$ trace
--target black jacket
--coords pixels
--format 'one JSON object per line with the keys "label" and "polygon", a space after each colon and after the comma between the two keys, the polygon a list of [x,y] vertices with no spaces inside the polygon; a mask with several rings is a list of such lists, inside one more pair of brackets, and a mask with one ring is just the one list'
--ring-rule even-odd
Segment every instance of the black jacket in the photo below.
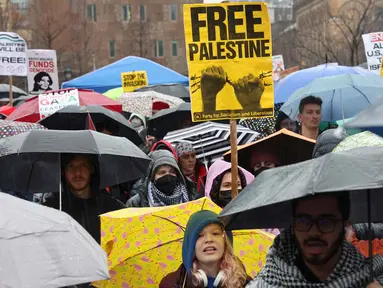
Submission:
{"label": "black jacket", "polygon": [[[126,208],[124,204],[118,200],[113,198],[106,194],[108,192],[99,192],[94,196],[88,199],[82,199],[75,197],[71,192],[63,192],[62,199],[62,210],[68,214],[84,227],[93,238],[100,244],[100,219],[99,215],[116,210]],[[47,199],[43,205],[53,208],[59,209],[59,202],[58,193],[54,193],[52,197]]]}

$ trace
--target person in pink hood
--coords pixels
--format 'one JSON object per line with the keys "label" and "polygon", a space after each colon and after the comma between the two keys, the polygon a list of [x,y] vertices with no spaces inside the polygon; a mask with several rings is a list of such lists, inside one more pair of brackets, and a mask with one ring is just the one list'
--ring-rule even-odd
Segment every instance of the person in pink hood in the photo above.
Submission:
{"label": "person in pink hood", "polygon": [[[231,197],[232,190],[231,183],[231,163],[227,162],[223,160],[216,160],[211,166],[207,175],[205,189],[205,196],[211,198],[214,203],[223,208],[232,200]],[[238,173],[239,177],[238,182],[238,193],[249,184],[254,178],[254,177],[251,173],[240,167],[239,166]]]}

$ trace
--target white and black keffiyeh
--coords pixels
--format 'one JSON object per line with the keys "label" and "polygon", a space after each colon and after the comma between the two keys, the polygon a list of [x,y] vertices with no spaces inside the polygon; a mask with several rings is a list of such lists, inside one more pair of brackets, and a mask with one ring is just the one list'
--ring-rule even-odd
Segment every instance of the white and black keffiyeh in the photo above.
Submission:
{"label": "white and black keffiyeh", "polygon": [[[343,242],[341,258],[334,270],[326,281],[321,283],[312,283],[306,280],[299,269],[295,264],[298,253],[291,227],[282,231],[280,235],[275,238],[274,243],[270,249],[267,258],[266,264],[253,281],[246,286],[246,288],[269,288],[273,287],[316,288],[352,288],[367,287],[369,283],[369,277],[370,273],[368,260],[351,244],[345,241]],[[373,257],[374,274],[374,278],[381,282],[383,274],[383,256],[377,255]]]}
{"label": "white and black keffiyeh", "polygon": [[155,187],[154,183],[151,180],[148,185],[148,198],[150,207],[159,207],[164,206],[175,205],[187,202],[189,201],[188,192],[186,186],[181,183],[180,183],[176,186],[173,194],[169,196],[167,196]]}

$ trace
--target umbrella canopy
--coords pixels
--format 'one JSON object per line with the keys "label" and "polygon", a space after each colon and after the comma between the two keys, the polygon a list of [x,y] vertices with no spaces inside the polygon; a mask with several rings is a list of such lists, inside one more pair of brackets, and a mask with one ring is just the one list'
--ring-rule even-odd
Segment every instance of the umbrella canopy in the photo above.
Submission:
{"label": "umbrella canopy", "polygon": [[[230,125],[210,122],[206,122],[187,128],[170,132],[165,136],[164,140],[168,141],[173,144],[180,142],[187,142],[191,143],[196,151],[197,158],[214,160],[222,157],[223,153],[230,150]],[[256,140],[259,134],[259,133],[239,125],[237,127],[237,144],[242,145],[250,143]]]}
{"label": "umbrella canopy", "polygon": [[371,104],[377,102],[378,98],[382,96],[383,82],[383,78],[377,75],[368,76],[364,75],[343,74],[343,75],[320,78],[316,79],[310,84],[294,92],[280,109],[293,120],[297,120],[299,112],[299,105],[301,100],[308,96],[316,96],[321,98],[323,102],[322,107],[322,121],[328,121],[330,122],[353,117]]}
{"label": "umbrella canopy", "polygon": [[16,135],[30,131],[34,129],[45,130],[46,128],[39,124],[34,123],[20,122],[4,120],[0,120],[0,138],[3,138],[12,136]]}
{"label": "umbrella canopy", "polygon": [[17,108],[10,106],[6,105],[1,107],[0,108],[0,114],[8,116],[13,112],[15,112],[13,111]]}
{"label": "umbrella canopy", "polygon": [[[6,84],[0,84],[0,99],[9,99],[9,95],[10,85]],[[14,99],[18,98],[18,97],[27,95],[27,93],[21,89],[15,86],[12,86],[12,90],[13,96]]]}
{"label": "umbrella canopy", "polygon": [[159,139],[163,139],[168,132],[177,130],[182,128],[185,123],[191,124],[191,107],[190,103],[181,103],[178,107],[166,109],[161,110],[153,116],[148,120],[148,135],[156,136]]}
{"label": "umbrella canopy", "polygon": [[239,123],[244,126],[249,128],[261,134],[260,135],[259,137],[265,137],[276,132],[275,128],[280,108],[282,105],[282,103],[276,103],[278,104],[274,104],[274,116],[265,118],[264,117],[260,118],[250,118],[242,120]]}
{"label": "umbrella canopy", "polygon": [[98,244],[78,222],[65,213],[14,197],[0,192],[0,244],[2,248],[0,252],[1,265],[0,276],[2,287],[39,287],[43,288],[62,287],[90,282],[109,278],[106,254]]}
{"label": "umbrella canopy", "polygon": [[160,93],[153,91],[147,91],[145,92],[139,92],[125,93],[116,100],[123,105],[123,110],[127,112],[136,113],[146,117],[151,117],[153,114],[153,109],[155,109],[156,103],[161,103],[166,104],[168,108],[174,108],[185,102],[179,98]]}
{"label": "umbrella canopy", "polygon": [[[169,273],[175,271],[182,264],[182,245],[185,229],[190,216],[194,213],[201,210],[209,210],[219,213],[221,209],[206,197],[183,204],[163,207],[147,208],[129,208],[101,215],[101,245],[107,252],[111,280],[92,283],[97,287],[158,287],[161,279]],[[234,252],[241,259],[249,275],[255,276],[260,270],[265,262],[267,252],[272,243],[274,236],[262,231],[254,230],[250,231],[233,231]]]}
{"label": "umbrella canopy", "polygon": [[[228,223],[227,229],[248,229],[273,227],[280,228],[285,228],[291,225],[292,215],[292,201],[306,196],[343,191],[350,191],[351,208],[350,213],[350,222],[355,223],[368,223],[368,205],[366,189],[378,189],[383,188],[383,147],[363,147],[344,152],[333,152],[318,158],[292,165],[267,170],[263,172],[251,183],[231,202],[225,208],[220,214]],[[372,206],[371,217],[371,222],[382,222],[383,218],[380,205]],[[383,194],[381,190],[375,190],[371,195],[371,203],[383,203]]]}
{"label": "umbrella canopy", "polygon": [[143,58],[133,56],[129,56],[89,73],[69,81],[62,84],[62,88],[67,88],[71,87],[91,89],[97,92],[102,93],[114,88],[121,87],[121,73],[139,71],[146,71],[149,85],[172,83],[179,83],[187,85],[189,82],[188,78],[170,69],[150,60]]}
{"label": "umbrella canopy", "polygon": [[379,147],[383,146],[383,138],[379,136],[368,131],[366,131],[348,137],[340,143],[335,147],[334,152],[343,151],[347,151],[355,148],[366,147]]}
{"label": "umbrella canopy", "polygon": [[127,119],[119,113],[110,110],[98,105],[92,105],[88,106],[68,106],[41,120],[39,123],[50,129],[59,130],[84,130],[89,129],[88,120],[89,116],[98,132],[100,127],[105,128],[109,128],[115,137],[116,136],[125,137],[137,145],[143,144],[143,140],[141,138]]}
{"label": "umbrella canopy", "polygon": [[313,81],[318,78],[347,74],[370,75],[375,75],[374,73],[368,70],[364,69],[360,67],[354,67],[342,66],[336,65],[329,63],[306,69],[301,70],[293,73],[284,78],[275,84],[275,103],[282,103],[286,102],[289,98],[295,91],[308,85]]}
{"label": "umbrella canopy", "polygon": [[[78,92],[79,98],[79,102],[81,106],[94,105],[100,105],[110,110],[122,113],[122,105],[116,101],[112,100],[105,96],[96,92],[89,90],[79,89]],[[40,120],[40,117],[38,95],[22,103],[7,119],[8,120],[20,121],[25,122],[32,122],[34,123]],[[67,90],[72,90],[70,89],[64,89]]]}
{"label": "umbrella canopy", "polygon": [[182,84],[165,84],[161,85],[152,85],[140,88],[135,90],[135,92],[140,92],[153,91],[164,94],[180,98],[186,102],[190,102],[190,93],[189,86]]}
{"label": "umbrella canopy", "polygon": [[86,154],[97,155],[100,184],[100,188],[108,187],[145,177],[150,160],[137,146],[125,138],[121,137],[115,137],[89,130],[75,131],[43,130],[33,130],[29,132],[6,138],[0,139],[0,167],[8,173],[0,173],[0,189],[22,193],[46,193],[59,191],[60,177],[60,154]]}
{"label": "umbrella canopy", "polygon": [[114,88],[107,91],[102,94],[104,95],[111,99],[116,100],[121,96],[124,94],[123,89],[122,87],[116,87],[118,88]]}
{"label": "umbrella canopy", "polygon": [[[249,144],[243,145],[238,147],[238,164],[249,171],[253,171],[253,169],[251,161],[253,153],[257,151],[266,152],[271,152],[277,156],[281,166],[287,165],[304,161],[312,158],[312,154],[316,141],[300,135],[285,129],[283,129],[273,134]],[[231,161],[231,152],[229,151],[224,156],[225,161]]]}
{"label": "umbrella canopy", "polygon": [[383,136],[383,98],[380,98],[375,104],[370,106],[364,110],[359,113],[355,118],[348,122],[343,126],[346,128],[358,128],[370,131],[378,135]]}

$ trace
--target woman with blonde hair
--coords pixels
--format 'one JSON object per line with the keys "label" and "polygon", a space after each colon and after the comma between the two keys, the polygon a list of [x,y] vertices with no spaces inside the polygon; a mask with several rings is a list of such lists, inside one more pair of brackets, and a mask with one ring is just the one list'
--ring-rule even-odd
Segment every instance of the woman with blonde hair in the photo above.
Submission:
{"label": "woman with blonde hair", "polygon": [[251,280],[246,273],[245,268],[241,261],[234,255],[231,238],[231,233],[226,232],[216,213],[207,210],[203,210],[195,213],[191,216],[186,227],[182,249],[182,258],[183,262],[177,271],[169,274],[163,278],[159,286],[161,288],[224,288],[243,288]]}

